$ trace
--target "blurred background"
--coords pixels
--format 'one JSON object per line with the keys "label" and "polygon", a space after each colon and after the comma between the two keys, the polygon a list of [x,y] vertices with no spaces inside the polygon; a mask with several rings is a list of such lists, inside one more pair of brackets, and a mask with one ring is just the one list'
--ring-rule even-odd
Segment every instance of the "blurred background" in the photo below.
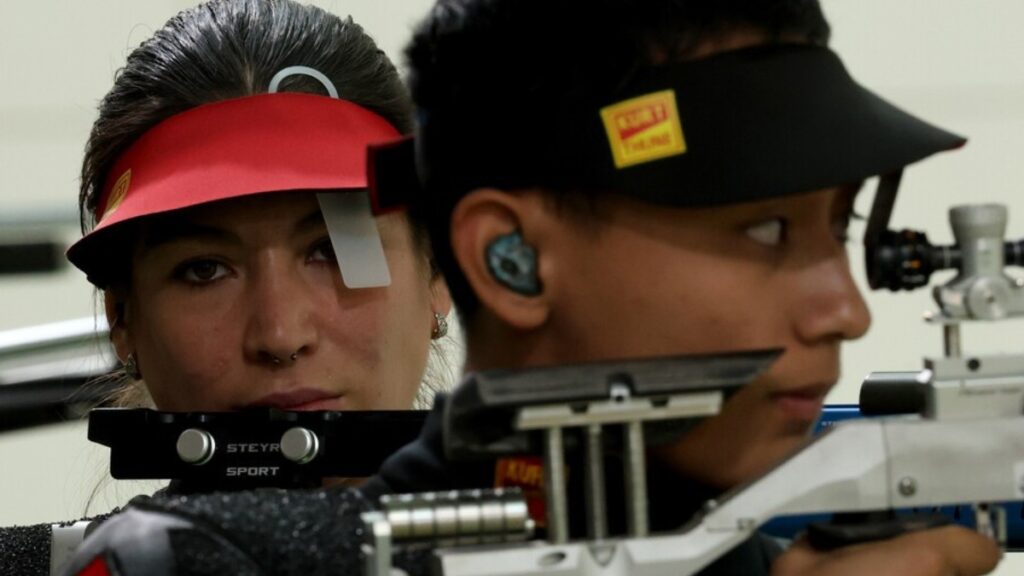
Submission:
{"label": "blurred background", "polygon": [[[30,264],[54,271],[0,274],[0,343],[35,334],[41,324],[86,318],[64,328],[87,329],[97,308],[95,292],[80,273],[52,256],[78,236],[76,205],[81,154],[99,102],[129,52],[176,12],[194,5],[194,0],[25,0],[0,3],[0,232],[0,246],[15,243],[36,245]],[[822,0],[833,29],[833,46],[856,78],[890,100],[931,121],[970,138],[967,148],[930,159],[906,170],[892,225],[926,230],[933,243],[952,243],[946,212],[951,205],[997,201],[1010,207],[1009,238],[1024,238],[1024,196],[1017,190],[1024,179],[1024,84],[1024,37],[1018,28],[1024,19],[1024,4],[1018,0],[929,1],[925,0]],[[33,523],[81,517],[91,497],[90,513],[101,513],[154,486],[105,481],[107,449],[88,444],[83,421],[0,430],[0,525]],[[919,370],[923,356],[941,354],[940,330],[922,323],[921,314],[934,306],[926,289],[911,293],[867,293],[875,323],[866,338],[845,347],[843,379],[830,398],[830,402],[855,402],[861,378],[872,370]],[[401,51],[416,20],[426,11],[432,0],[327,0],[314,3],[342,16],[350,14],[402,68]],[[964,349],[969,352],[1021,352],[1023,331],[1019,320],[970,326],[964,331]],[[861,224],[855,224],[850,259],[863,287]],[[1024,562],[1015,558],[1000,569],[999,574],[1018,573]],[[867,214],[870,192],[858,202],[861,213]],[[86,342],[94,353],[102,345]]]}

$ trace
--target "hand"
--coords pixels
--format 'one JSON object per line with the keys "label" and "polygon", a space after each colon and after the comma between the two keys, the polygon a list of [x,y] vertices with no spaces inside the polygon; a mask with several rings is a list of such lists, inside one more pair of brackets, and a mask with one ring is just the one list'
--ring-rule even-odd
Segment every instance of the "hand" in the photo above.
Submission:
{"label": "hand", "polygon": [[884,541],[856,545],[825,552],[815,550],[803,539],[799,540],[774,562],[771,576],[975,576],[990,573],[1001,559],[1001,551],[992,539],[957,525],[911,533]]}

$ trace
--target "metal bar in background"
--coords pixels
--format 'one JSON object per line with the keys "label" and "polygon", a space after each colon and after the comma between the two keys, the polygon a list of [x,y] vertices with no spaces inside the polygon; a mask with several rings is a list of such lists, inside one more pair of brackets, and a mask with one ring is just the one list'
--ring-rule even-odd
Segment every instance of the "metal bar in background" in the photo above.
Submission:
{"label": "metal bar in background", "polygon": [[111,385],[84,386],[90,381],[111,371],[117,364],[108,342],[109,331],[105,319],[98,317],[87,317],[77,319],[4,331],[0,331],[0,431],[9,430],[81,417],[87,409],[101,400],[112,390]]}
{"label": "metal bar in background", "polygon": [[21,228],[27,227],[40,228],[73,227],[77,229],[79,225],[79,219],[77,210],[74,206],[61,204],[59,208],[55,207],[29,210],[25,209],[0,209],[0,230],[7,231],[14,227]]}
{"label": "metal bar in background", "polygon": [[60,209],[22,210],[0,209],[0,276],[30,274],[50,273],[60,271],[66,267],[67,263],[63,255],[68,243],[69,231],[78,228],[77,212],[69,206]]}
{"label": "metal bar in background", "polygon": [[59,271],[67,265],[63,255],[65,247],[62,242],[52,241],[36,241],[38,242],[0,243],[0,275],[44,273]]}

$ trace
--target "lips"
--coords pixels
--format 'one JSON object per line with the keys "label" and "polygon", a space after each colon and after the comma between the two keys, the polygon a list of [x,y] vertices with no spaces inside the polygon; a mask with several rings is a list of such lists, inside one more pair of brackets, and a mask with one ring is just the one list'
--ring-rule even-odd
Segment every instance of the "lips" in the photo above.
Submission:
{"label": "lips", "polygon": [[770,397],[777,407],[788,417],[802,422],[813,423],[819,416],[823,406],[825,397],[832,387],[832,384],[817,384],[808,386],[776,391],[770,394]]}
{"label": "lips", "polygon": [[341,397],[340,393],[313,389],[299,389],[290,391],[273,393],[245,406],[246,408],[267,407],[293,411],[329,410],[334,401]]}

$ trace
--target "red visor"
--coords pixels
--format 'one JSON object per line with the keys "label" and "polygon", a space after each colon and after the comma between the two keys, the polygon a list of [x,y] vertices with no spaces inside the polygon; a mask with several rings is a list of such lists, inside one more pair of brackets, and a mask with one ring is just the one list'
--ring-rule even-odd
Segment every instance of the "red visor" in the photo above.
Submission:
{"label": "red visor", "polygon": [[94,230],[75,243],[67,252],[68,260],[94,278],[103,256],[97,245],[102,232],[120,223],[140,217],[246,195],[291,190],[365,189],[367,185],[367,145],[393,140],[400,135],[392,125],[377,114],[350,102],[325,96],[297,93],[277,93],[252,96],[204,105],[168,118],[145,133],[117,160],[109,174],[98,204],[99,220]]}

